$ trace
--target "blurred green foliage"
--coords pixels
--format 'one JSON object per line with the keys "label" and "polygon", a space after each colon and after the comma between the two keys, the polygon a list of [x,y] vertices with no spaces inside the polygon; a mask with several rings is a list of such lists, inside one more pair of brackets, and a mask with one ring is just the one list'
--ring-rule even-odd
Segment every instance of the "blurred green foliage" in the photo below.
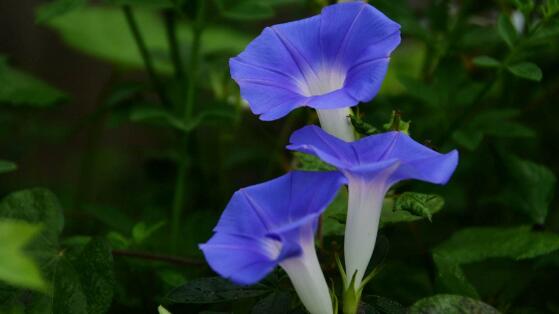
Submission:
{"label": "blurred green foliage", "polygon": [[[258,285],[240,288],[216,277],[206,266],[196,244],[206,241],[229,197],[237,189],[275,177],[289,169],[328,170],[332,168],[309,156],[283,150],[292,131],[317,119],[311,110],[299,109],[280,121],[262,123],[249,112],[229,74],[227,59],[239,53],[265,26],[315,15],[328,0],[104,0],[52,0],[36,8],[36,26],[52,31],[72,50],[111,66],[111,79],[98,95],[95,108],[71,119],[61,113],[79,91],[62,91],[18,68],[9,55],[0,57],[0,139],[3,144],[0,165],[0,189],[4,197],[0,204],[0,313],[304,313],[288,280],[279,269]],[[378,273],[363,293],[362,313],[559,313],[556,285],[559,279],[559,218],[556,177],[559,172],[557,117],[559,113],[559,0],[450,1],[374,0],[369,2],[402,25],[403,41],[392,57],[390,68],[379,96],[368,104],[361,104],[352,121],[362,136],[395,129],[409,132],[415,139],[443,152],[458,147],[461,161],[452,182],[443,187],[404,182],[387,194],[382,214],[382,235],[373,260]],[[342,248],[347,192],[343,189],[323,217],[318,240],[325,276],[340,281],[334,261]],[[75,135],[83,139],[79,148],[68,143]],[[41,184],[52,191],[41,188],[21,189]]]}

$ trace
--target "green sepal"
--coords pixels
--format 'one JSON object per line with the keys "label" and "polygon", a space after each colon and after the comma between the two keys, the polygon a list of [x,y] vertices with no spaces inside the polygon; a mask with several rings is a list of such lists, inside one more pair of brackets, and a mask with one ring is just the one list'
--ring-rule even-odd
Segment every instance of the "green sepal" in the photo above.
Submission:
{"label": "green sepal", "polygon": [[[360,288],[355,289],[355,280],[357,273],[357,271],[353,274],[351,280],[348,285],[347,275],[342,265],[338,255],[336,253],[335,260],[341,275],[344,288],[343,299],[343,314],[356,314],[358,310],[361,299],[362,293],[366,285],[380,272],[380,268],[378,267],[374,269],[364,278],[359,287]],[[334,313],[337,313],[337,303],[338,301],[336,297],[336,302],[335,309]]]}
{"label": "green sepal", "polygon": [[349,115],[351,123],[357,133],[367,136],[375,134],[379,132],[377,128],[376,128],[372,125],[366,122],[360,117],[359,112]]}
{"label": "green sepal", "polygon": [[402,115],[401,112],[394,110],[392,114],[391,118],[389,122],[383,125],[384,129],[387,131],[400,131],[408,135],[409,135],[409,130],[411,122],[412,121],[405,121],[401,119]]}
{"label": "green sepal", "polygon": [[336,294],[335,288],[335,284],[333,280],[331,279],[330,278],[331,283],[331,287],[330,292],[331,300],[333,308],[333,314],[338,314],[339,302],[339,300]]}
{"label": "green sepal", "polygon": [[[355,285],[355,279],[358,271],[355,271],[348,286],[346,286],[343,297],[344,302],[343,305],[343,314],[356,314],[359,308],[360,298],[361,300],[362,286],[358,290],[354,289]],[[347,283],[347,277],[346,280]]]}
{"label": "green sepal", "polygon": [[335,257],[336,263],[340,272],[341,278],[342,276],[342,281],[344,288],[348,286],[347,283],[347,276],[343,267],[343,265],[342,265],[338,255],[336,253]]}

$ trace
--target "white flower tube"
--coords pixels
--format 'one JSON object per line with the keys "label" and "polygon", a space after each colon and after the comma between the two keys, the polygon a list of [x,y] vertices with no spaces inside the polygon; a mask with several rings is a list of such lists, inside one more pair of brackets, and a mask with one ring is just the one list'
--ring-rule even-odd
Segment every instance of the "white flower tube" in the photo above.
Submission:
{"label": "white flower tube", "polygon": [[343,107],[345,108],[329,109],[316,109],[321,126],[326,132],[343,140],[347,142],[351,142],[355,140],[354,129],[352,125],[349,117],[352,113],[350,107]]}
{"label": "white flower tube", "polygon": [[344,243],[346,272],[348,277],[348,284],[355,272],[355,289],[359,288],[372,255],[376,240],[384,196],[386,192],[384,186],[380,185],[372,185],[362,180],[349,180],[349,194],[348,213],[345,232]]}
{"label": "white flower tube", "polygon": [[376,241],[384,198],[389,186],[388,179],[393,172],[398,166],[397,162],[372,178],[368,178],[347,174],[349,195],[347,219],[344,240],[344,252],[346,271],[349,284],[353,275],[355,274],[354,288],[359,289],[372,256]]}
{"label": "white flower tube", "polygon": [[314,243],[313,234],[310,226],[307,231],[311,234],[302,242],[302,255],[295,258],[288,259],[280,263],[280,266],[286,271],[301,301],[307,310],[312,314],[333,314],[333,308],[328,286],[322,271],[318,260]]}

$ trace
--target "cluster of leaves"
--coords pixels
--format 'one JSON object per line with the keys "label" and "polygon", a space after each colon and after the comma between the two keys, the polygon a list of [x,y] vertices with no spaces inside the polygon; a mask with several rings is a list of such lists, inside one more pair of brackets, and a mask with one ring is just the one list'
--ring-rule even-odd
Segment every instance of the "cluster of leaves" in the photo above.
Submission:
{"label": "cluster of leaves", "polygon": [[[15,67],[27,61],[16,54],[0,57],[0,138],[3,144],[0,168],[2,198],[0,208],[0,313],[155,313],[305,313],[287,279],[280,270],[256,286],[239,287],[214,276],[202,260],[197,244],[206,240],[234,189],[263,181],[290,169],[329,170],[333,168],[308,155],[287,153],[283,148],[291,131],[317,118],[312,111],[297,110],[281,121],[263,124],[249,113],[228,73],[227,59],[241,51],[266,25],[307,17],[318,12],[327,0],[103,0],[52,0],[36,8],[36,25],[54,32],[82,60],[98,59],[111,68],[111,78],[93,109],[79,107],[79,91],[62,91]],[[386,197],[381,218],[382,228],[372,264],[377,274],[364,292],[362,313],[556,313],[559,304],[554,293],[559,274],[559,219],[556,178],[559,167],[555,154],[559,130],[556,126],[559,67],[559,4],[558,0],[449,1],[375,0],[372,4],[402,25],[403,43],[395,52],[383,88],[372,104],[361,104],[351,123],[362,136],[393,130],[404,131],[437,150],[460,149],[460,167],[446,188],[407,182],[397,186]],[[348,192],[343,188],[323,217],[319,233],[319,253],[327,277],[339,282],[334,259],[341,254]],[[57,194],[41,189],[16,190],[28,185],[45,184]],[[55,73],[65,59],[44,60]]]}

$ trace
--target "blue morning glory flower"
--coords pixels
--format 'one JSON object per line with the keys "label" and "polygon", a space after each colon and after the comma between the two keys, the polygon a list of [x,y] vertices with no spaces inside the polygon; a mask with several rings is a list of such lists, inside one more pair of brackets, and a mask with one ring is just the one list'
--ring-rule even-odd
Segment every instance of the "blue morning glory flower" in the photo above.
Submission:
{"label": "blue morning glory flower", "polygon": [[284,269],[290,278],[302,302],[311,314],[332,314],[332,306],[328,288],[315,251],[314,238],[319,216],[333,199],[341,186],[345,183],[345,178],[338,172],[316,172],[294,171],[275,179],[261,184],[241,189],[235,193],[227,206],[214,230],[215,234],[207,243],[200,246],[211,268],[223,277],[227,278],[238,284],[252,284],[261,280],[278,265]]}
{"label": "blue morning glory flower", "polygon": [[249,104],[253,112],[259,115],[262,120],[274,120],[284,116],[294,109],[305,106],[317,109],[322,126],[332,133],[343,134],[344,129],[350,128],[347,119],[350,107],[362,102],[370,101],[378,92],[387,70],[390,55],[400,42],[400,26],[369,4],[359,1],[348,3],[342,3],[325,7],[319,15],[297,21],[267,27],[241,54],[230,60],[231,75],[240,87],[242,96]]}
{"label": "blue morning glory flower", "polygon": [[454,150],[446,154],[440,154],[418,143],[402,132],[390,132],[370,136],[355,142],[346,142],[328,134],[316,126],[307,126],[293,133],[290,139],[289,149],[314,155],[334,166],[345,175],[348,181],[349,193],[349,200],[344,243],[346,271],[349,277],[356,273],[355,288],[359,288],[373,251],[376,239],[383,200],[386,193],[391,186],[400,181],[410,179],[415,179],[437,184],[444,184],[449,180],[457,165],[458,159],[458,152]]}

